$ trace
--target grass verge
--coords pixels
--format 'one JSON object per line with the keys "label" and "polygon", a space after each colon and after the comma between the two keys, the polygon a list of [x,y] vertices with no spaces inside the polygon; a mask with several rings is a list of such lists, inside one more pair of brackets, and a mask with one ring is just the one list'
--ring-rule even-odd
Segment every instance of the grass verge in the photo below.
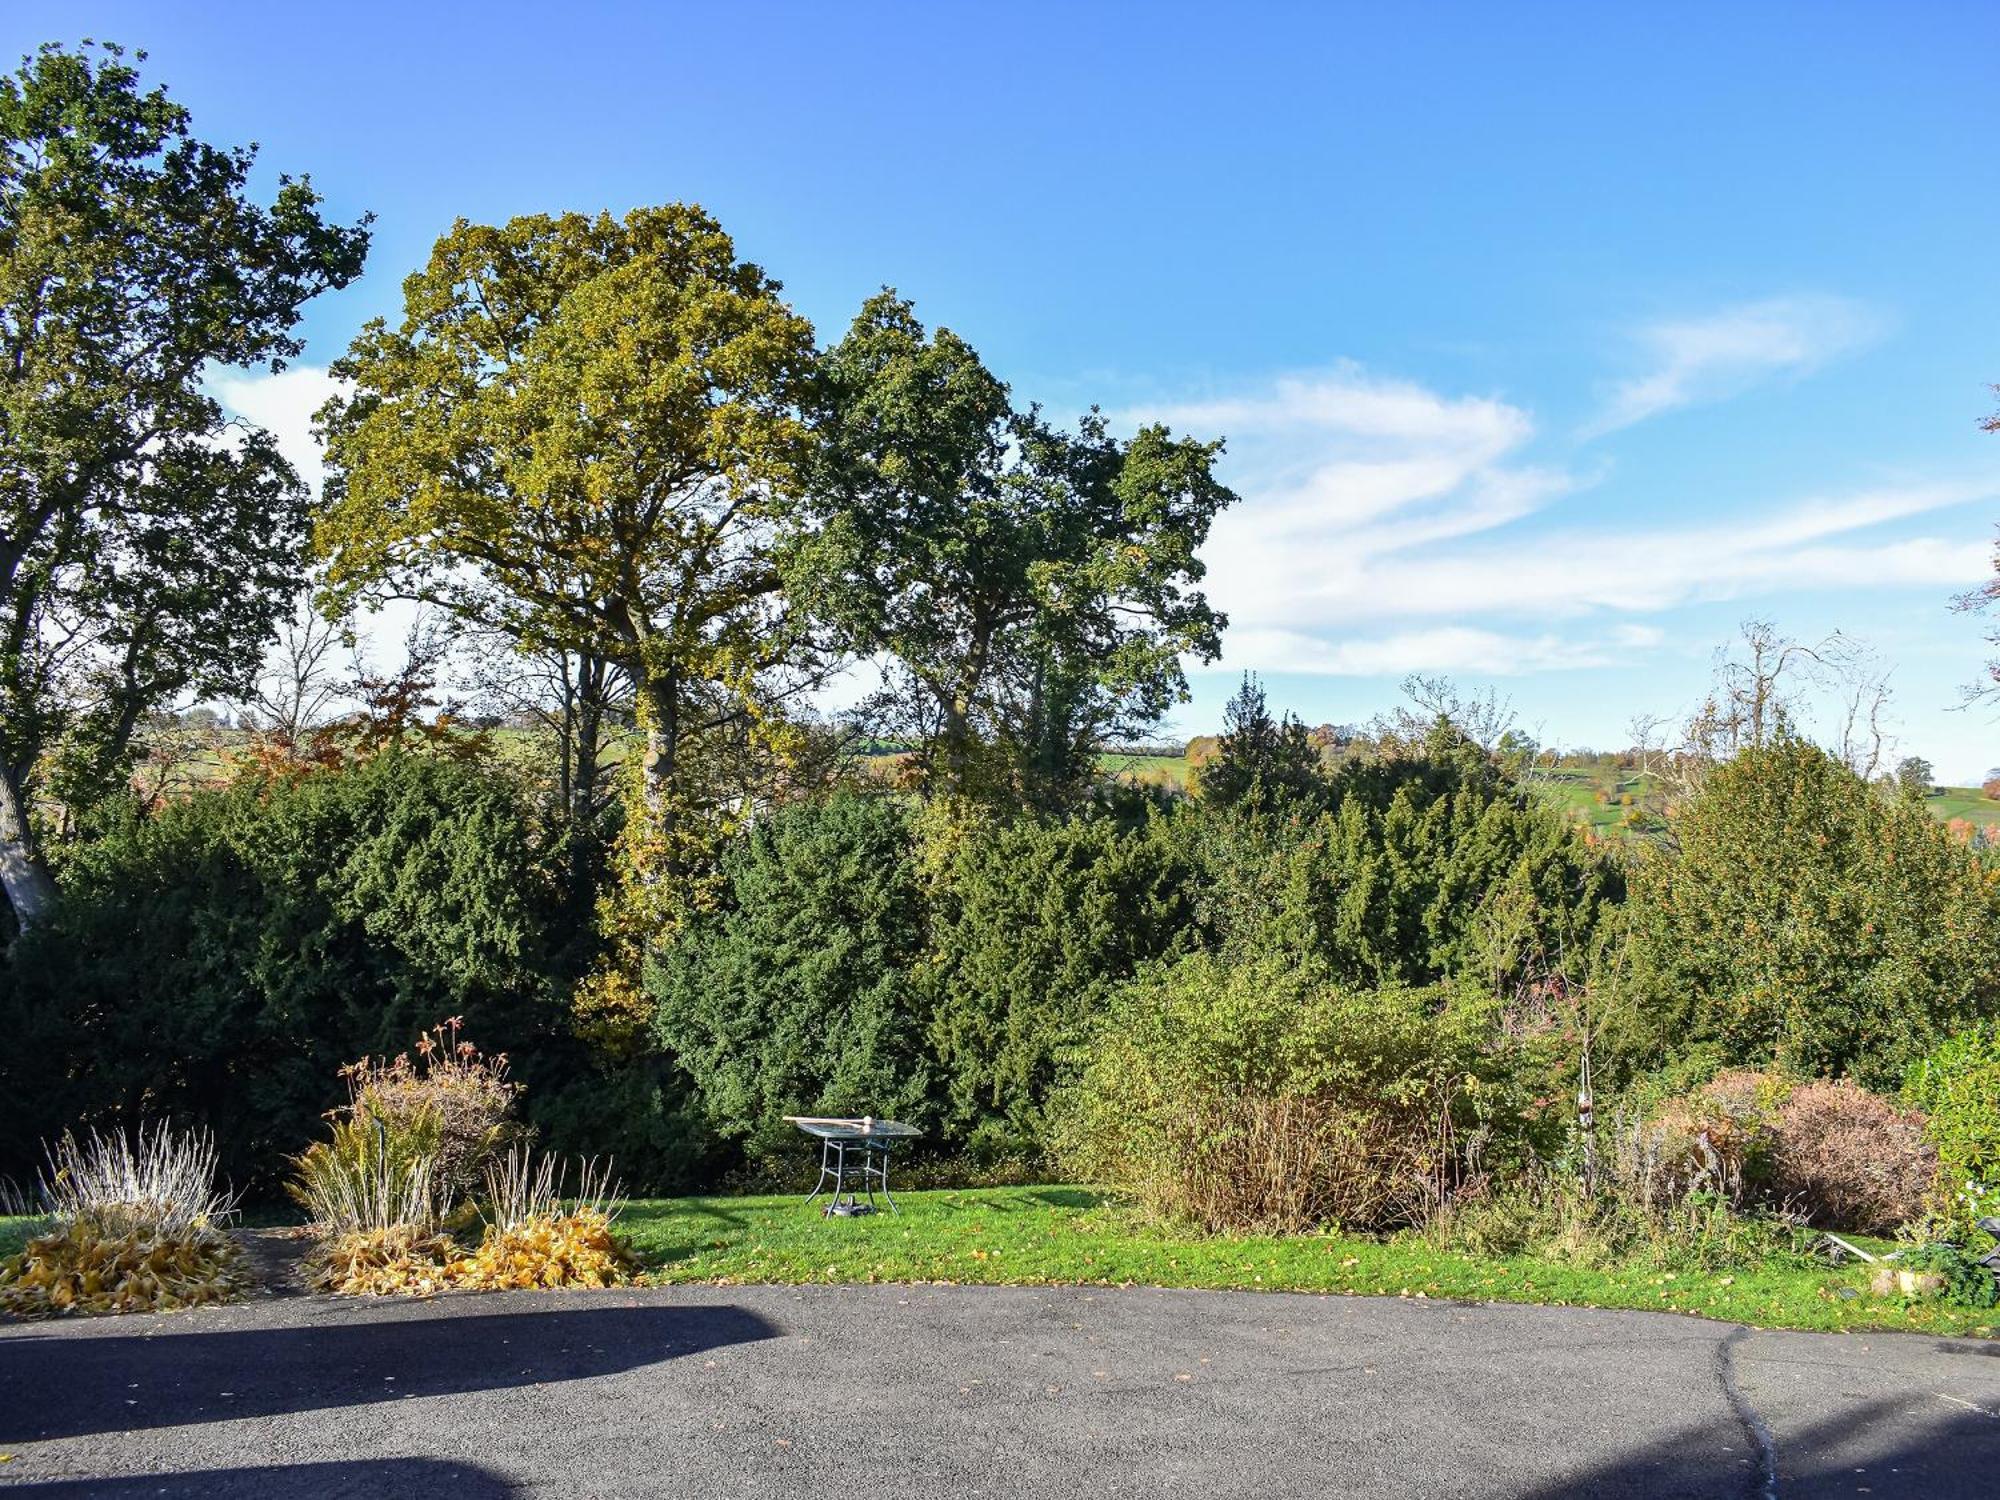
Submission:
{"label": "grass verge", "polygon": [[1182,1234],[1144,1222],[1087,1190],[1067,1186],[898,1193],[902,1214],[829,1220],[795,1196],[635,1200],[619,1223],[655,1283],[943,1282],[973,1284],[1126,1284],[1502,1301],[1672,1311],[1765,1327],[1828,1331],[1878,1329],[1993,1337],[1995,1311],[1871,1298],[1863,1270],[1781,1261],[1727,1273],[1591,1269],[1532,1259],[1480,1259],[1454,1254],[1413,1238],[1384,1241],[1339,1236],[1243,1237]]}

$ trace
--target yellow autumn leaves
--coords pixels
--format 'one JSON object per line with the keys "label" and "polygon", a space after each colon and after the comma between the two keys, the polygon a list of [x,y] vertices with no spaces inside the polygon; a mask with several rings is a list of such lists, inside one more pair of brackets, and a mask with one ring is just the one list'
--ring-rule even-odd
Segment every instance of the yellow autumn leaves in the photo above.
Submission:
{"label": "yellow autumn leaves", "polygon": [[0,1311],[29,1320],[60,1315],[168,1311],[231,1300],[246,1291],[250,1280],[242,1250],[224,1230],[208,1226],[169,1229],[134,1227],[119,1230],[82,1217],[29,1241],[21,1253],[0,1263]]}
{"label": "yellow autumn leaves", "polygon": [[612,1233],[610,1217],[597,1209],[583,1208],[573,1212],[539,1215],[508,1226],[489,1225],[479,1246],[468,1256],[451,1236],[406,1225],[347,1233],[330,1239],[308,1262],[308,1280],[315,1289],[347,1295],[431,1295],[448,1290],[480,1291],[607,1287],[627,1283],[636,1264]]}

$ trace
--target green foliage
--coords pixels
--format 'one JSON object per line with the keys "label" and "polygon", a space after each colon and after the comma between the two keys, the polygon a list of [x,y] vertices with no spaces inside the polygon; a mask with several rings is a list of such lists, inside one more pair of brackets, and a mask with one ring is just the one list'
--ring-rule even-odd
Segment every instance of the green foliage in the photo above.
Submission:
{"label": "green foliage", "polygon": [[333,371],[353,386],[321,412],[330,475],[314,542],[340,595],[387,589],[430,599],[458,618],[503,634],[531,651],[580,651],[629,675],[647,736],[648,808],[657,819],[716,809],[736,791],[714,762],[742,740],[744,701],[758,701],[760,676],[799,663],[805,611],[777,599],[802,517],[798,478],[808,435],[799,411],[815,357],[811,325],[782,301],[780,284],[738,255],[723,227],[698,207],[676,204],[611,215],[522,216],[497,227],[458,221],[406,283],[402,322],[371,321]]}
{"label": "green foliage", "polygon": [[1239,689],[1225,707],[1226,728],[1212,756],[1200,766],[1195,785],[1203,800],[1223,808],[1247,802],[1278,807],[1298,799],[1323,799],[1327,789],[1321,770],[1321,756],[1304,725],[1288,712],[1280,721],[1271,717],[1260,681],[1246,672]]}
{"label": "green foliage", "polygon": [[347,770],[197,793],[148,817],[131,815],[73,856],[62,901],[49,923],[15,945],[0,976],[6,1033],[21,1044],[0,1050],[0,1090],[10,1101],[0,1153],[15,1163],[34,1159],[37,1138],[71,1124],[166,1113],[213,1128],[230,1178],[253,1189],[267,1187],[338,1097],[338,1067],[357,1054],[394,1052],[440,1015],[461,1015],[483,1040],[523,1053],[561,1023],[542,973],[548,885],[508,786],[476,767],[394,753]]}
{"label": "green foliage", "polygon": [[1672,820],[1677,851],[1641,863],[1633,892],[1630,962],[1622,982],[1615,1038],[1630,1059],[1652,1066],[1691,1044],[1716,1043],[1729,1063],[1776,1066],[1802,1076],[1850,1074],[1872,1088],[1894,1087],[1910,1062],[2000,1002],[2000,876],[1913,803],[1886,798],[1817,748],[1798,740],[1745,750],[1712,773],[1696,799]]}
{"label": "green foliage", "polygon": [[813,546],[829,612],[863,648],[890,652],[894,663],[872,712],[882,728],[915,742],[914,769],[932,789],[1052,807],[1072,806],[1094,778],[1099,745],[1142,734],[1186,693],[1180,660],[1215,658],[1222,622],[1196,587],[1204,573],[1197,552],[1215,515],[1235,498],[1211,473],[1221,444],[1174,438],[1158,425],[1119,441],[1094,411],[1072,435],[1013,405],[1009,393],[968,344],[945,328],[927,333],[908,303],[887,290],[870,300],[822,365],[821,447],[815,487],[829,521]]}
{"label": "green foliage", "polygon": [[2000,1305],[2000,1279],[1963,1248],[1949,1243],[1935,1243],[1903,1250],[1894,1264],[1899,1271],[1936,1273],[1943,1278],[1942,1298],[1955,1305],[1983,1309]]}
{"label": "green foliage", "polygon": [[929,1006],[912,973],[924,953],[925,917],[908,812],[890,800],[843,793],[823,802],[795,804],[760,819],[723,852],[720,909],[691,921],[648,969],[648,986],[657,999],[657,1036],[695,1082],[701,1106],[718,1133],[758,1145],[786,1140],[785,1114],[869,1114],[935,1124],[934,1074],[925,1043]]}
{"label": "green foliage", "polygon": [[1485,1161],[1517,1152],[1532,1133],[1524,1055],[1500,1042],[1498,1005],[1476,992],[1451,988],[1353,990],[1329,981],[1324,972],[1271,953],[1240,960],[1198,953],[1149,968],[1121,990],[1103,1019],[1088,1066],[1063,1101],[1062,1156],[1091,1180],[1133,1193],[1155,1213],[1217,1229],[1302,1229],[1330,1223],[1371,1230],[1426,1222]]}
{"label": "green foliage", "polygon": [[954,1135],[969,1139],[976,1154],[1038,1152],[1043,1134],[1046,1101],[1088,1037],[1112,990],[1146,961],[1186,947],[1196,939],[1190,890],[1193,866],[1166,816],[1155,813],[1131,829],[1104,815],[1063,821],[975,819],[970,825],[931,832],[938,870],[933,880],[928,955],[920,977],[932,1012],[931,1039],[945,1075]]}
{"label": "green foliage", "polygon": [[1904,1086],[1905,1100],[1928,1116],[1925,1135],[1938,1152],[1942,1207],[1948,1221],[1960,1232],[1981,1216],[2000,1214],[2000,1022],[1973,1028],[1951,1037],[1909,1069]]}
{"label": "green foliage", "polygon": [[242,689],[300,579],[307,493],[269,434],[226,422],[204,384],[218,367],[282,366],[303,347],[294,329],[307,300],[358,276],[369,239],[365,227],[329,224],[308,182],[283,177],[268,208],[247,196],[255,151],[213,147],[192,135],[187,111],[158,88],[147,92],[118,47],[69,51],[51,43],[0,82],[0,337],[10,354],[0,365],[0,759],[8,800],[26,805],[52,770],[58,794],[85,804],[117,788],[144,716],[181,698]]}
{"label": "green foliage", "polygon": [[1423,984],[1466,977],[1500,991],[1556,973],[1579,981],[1589,974],[1606,914],[1623,895],[1623,874],[1608,859],[1590,849],[1563,819],[1508,781],[1479,749],[1440,726],[1421,756],[1349,763],[1330,783],[1331,809],[1310,820],[1262,815],[1223,821],[1209,838],[1204,903],[1223,942],[1275,948],[1322,964],[1335,979],[1351,985]]}

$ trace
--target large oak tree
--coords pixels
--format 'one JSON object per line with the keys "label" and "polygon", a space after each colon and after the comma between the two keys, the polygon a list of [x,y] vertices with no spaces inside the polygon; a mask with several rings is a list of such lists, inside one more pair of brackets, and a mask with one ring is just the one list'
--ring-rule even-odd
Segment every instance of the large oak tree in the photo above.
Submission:
{"label": "large oak tree", "polygon": [[795,481],[809,433],[799,410],[814,358],[813,329],[780,298],[780,284],[738,256],[722,226],[696,206],[670,205],[612,216],[525,216],[496,227],[459,222],[407,282],[401,322],[373,321],[333,369],[353,387],[320,414],[329,467],[328,504],[315,533],[336,592],[418,597],[534,651],[572,651],[609,664],[631,678],[646,738],[646,802],[661,826],[727,794],[699,764],[719,741],[735,739],[810,654],[801,615],[781,585],[799,514]]}
{"label": "large oak tree", "polygon": [[308,181],[282,179],[268,208],[248,196],[255,150],[216,148],[191,135],[187,110],[141,80],[120,49],[46,47],[0,82],[0,882],[20,923],[34,922],[53,893],[32,841],[30,813],[51,776],[71,801],[108,790],[124,776],[144,717],[186,695],[223,696],[245,690],[301,578],[307,494],[269,435],[228,422],[200,383],[215,367],[281,366],[303,347],[294,330],[305,301],[360,274],[368,231],[327,222]]}
{"label": "large oak tree", "polygon": [[968,344],[945,328],[927,332],[907,302],[886,291],[870,300],[824,362],[819,484],[827,524],[817,540],[830,604],[862,646],[884,654],[886,683],[875,703],[884,730],[916,740],[918,768],[928,786],[957,793],[1019,795],[1034,803],[1061,803],[1094,775],[1096,750],[1108,740],[1143,733],[1186,693],[1181,658],[1215,659],[1224,619],[1197,588],[1205,570],[1197,554],[1215,515],[1236,497],[1212,475],[1222,444],[1177,437],[1157,424],[1119,440],[1094,410],[1072,434],[1052,425],[1035,409],[1021,410]]}

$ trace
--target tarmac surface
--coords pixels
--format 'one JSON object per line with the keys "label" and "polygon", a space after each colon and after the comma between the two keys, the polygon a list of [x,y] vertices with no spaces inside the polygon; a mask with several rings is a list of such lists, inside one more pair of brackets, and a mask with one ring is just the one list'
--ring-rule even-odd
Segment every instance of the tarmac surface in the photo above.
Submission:
{"label": "tarmac surface", "polygon": [[1991,1500],[2000,1494],[2000,1344],[1913,1336],[1768,1333],[1666,1314],[1186,1290],[854,1285],[510,1294],[374,1303],[293,1296],[175,1315],[0,1326],[0,1492],[37,1496],[474,1497],[1160,1496],[1635,1497],[1877,1496],[1877,1500]]}

